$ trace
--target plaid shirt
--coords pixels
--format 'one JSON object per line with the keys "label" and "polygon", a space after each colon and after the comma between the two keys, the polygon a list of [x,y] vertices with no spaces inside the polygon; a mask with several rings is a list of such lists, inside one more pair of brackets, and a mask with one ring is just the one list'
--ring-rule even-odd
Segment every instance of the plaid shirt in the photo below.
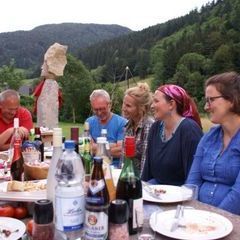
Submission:
{"label": "plaid shirt", "polygon": [[153,117],[147,116],[143,118],[142,118],[137,127],[136,130],[133,127],[133,123],[130,119],[126,125],[125,132],[125,136],[133,136],[135,137],[136,145],[136,159],[134,163],[138,170],[139,170],[141,176],[144,165],[146,157],[146,153],[147,145],[148,135],[150,128],[154,121]]}

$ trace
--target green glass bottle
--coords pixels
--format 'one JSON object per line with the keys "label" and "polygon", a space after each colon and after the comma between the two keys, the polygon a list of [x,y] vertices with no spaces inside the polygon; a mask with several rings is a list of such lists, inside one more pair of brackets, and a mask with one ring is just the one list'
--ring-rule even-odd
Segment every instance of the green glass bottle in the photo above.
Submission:
{"label": "green glass bottle", "polygon": [[83,162],[85,170],[85,180],[88,181],[90,177],[93,161],[92,163],[92,156],[90,152],[90,138],[84,138],[84,151],[82,156],[83,160]]}

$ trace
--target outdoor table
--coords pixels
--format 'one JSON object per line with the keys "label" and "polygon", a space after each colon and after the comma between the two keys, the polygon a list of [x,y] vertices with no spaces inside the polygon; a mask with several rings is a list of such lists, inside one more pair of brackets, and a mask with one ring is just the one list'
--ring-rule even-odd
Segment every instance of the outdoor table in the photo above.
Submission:
{"label": "outdoor table", "polygon": [[[240,217],[239,215],[231,214],[231,213],[212,206],[200,202],[195,200],[194,200],[181,203],[185,206],[190,206],[196,209],[210,211],[221,215],[227,218],[232,222],[233,226],[233,231],[227,236],[220,239],[229,240],[239,240],[240,238]],[[154,206],[158,206],[164,211],[175,209],[176,209],[177,203],[175,204],[157,204],[148,202],[144,202],[144,206],[150,206],[150,205]],[[156,234],[155,239],[164,240],[168,240],[173,238],[166,237],[157,233]],[[150,230],[149,222],[149,219],[145,218],[144,223],[148,225]],[[129,236],[131,240],[137,239],[137,233],[136,235]]]}

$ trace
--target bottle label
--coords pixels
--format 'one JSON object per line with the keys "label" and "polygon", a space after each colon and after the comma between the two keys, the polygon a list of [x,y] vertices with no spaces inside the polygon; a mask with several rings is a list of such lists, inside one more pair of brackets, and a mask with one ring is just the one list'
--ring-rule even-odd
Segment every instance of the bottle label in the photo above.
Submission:
{"label": "bottle label", "polygon": [[90,139],[89,138],[85,138],[84,151],[86,152],[90,152]]}
{"label": "bottle label", "polygon": [[102,166],[105,179],[112,179],[112,176],[109,163],[103,162],[103,165]]}
{"label": "bottle label", "polygon": [[22,146],[22,153],[24,160],[25,163],[36,163],[40,161],[40,153],[37,148],[36,150],[36,145],[33,143],[35,142],[25,141]]}
{"label": "bottle label", "polygon": [[138,227],[138,226],[142,226],[143,224],[143,199],[141,198],[139,199],[133,199],[133,209],[132,207],[133,213],[133,225],[132,223],[133,229],[134,229]]}
{"label": "bottle label", "polygon": [[67,232],[71,231],[75,231],[79,230],[83,228],[84,218],[85,201],[84,194],[83,196],[73,197],[68,197],[64,196],[64,198],[59,196],[56,196],[56,228],[61,231]]}
{"label": "bottle label", "polygon": [[104,198],[102,197],[86,197],[86,202],[88,203],[97,204],[95,205],[100,205],[104,204]]}
{"label": "bottle label", "polygon": [[108,216],[105,212],[101,211],[102,212],[94,212],[86,210],[85,223],[85,239],[92,240],[102,240],[107,239],[108,235]]}
{"label": "bottle label", "polygon": [[103,179],[99,180],[91,180],[89,186],[89,188],[93,195],[94,195],[99,192],[103,189],[104,189],[105,185],[105,183]]}

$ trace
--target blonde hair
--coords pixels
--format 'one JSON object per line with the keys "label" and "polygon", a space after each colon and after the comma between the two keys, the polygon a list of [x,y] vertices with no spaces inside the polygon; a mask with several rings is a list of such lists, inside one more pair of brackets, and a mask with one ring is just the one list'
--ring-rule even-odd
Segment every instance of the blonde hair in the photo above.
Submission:
{"label": "blonde hair", "polygon": [[147,115],[150,113],[150,109],[152,102],[152,94],[150,90],[149,85],[146,83],[138,83],[136,87],[134,87],[130,88],[125,91],[125,97],[126,95],[130,96],[135,99],[135,100],[137,104],[143,111],[143,115]]}

